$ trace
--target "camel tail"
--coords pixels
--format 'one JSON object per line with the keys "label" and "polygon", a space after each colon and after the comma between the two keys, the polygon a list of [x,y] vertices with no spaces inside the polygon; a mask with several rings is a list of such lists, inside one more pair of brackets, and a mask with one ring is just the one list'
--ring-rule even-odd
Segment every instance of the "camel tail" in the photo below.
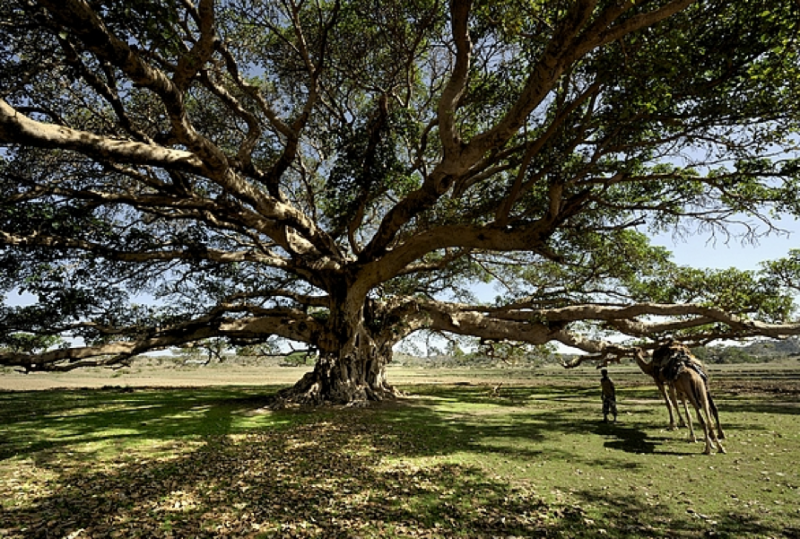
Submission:
{"label": "camel tail", "polygon": [[717,407],[710,393],[707,392],[707,396],[711,413],[715,422],[717,430],[717,435],[718,439],[725,439],[725,435],[720,421]]}
{"label": "camel tail", "polygon": [[718,411],[713,399],[710,393],[707,392],[707,397],[709,405],[710,410],[716,419],[717,417],[718,419]]}

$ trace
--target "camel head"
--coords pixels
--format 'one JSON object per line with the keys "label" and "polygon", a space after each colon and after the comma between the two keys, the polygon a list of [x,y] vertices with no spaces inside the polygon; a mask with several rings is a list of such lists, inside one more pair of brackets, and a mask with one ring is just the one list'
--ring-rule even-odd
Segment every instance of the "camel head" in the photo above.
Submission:
{"label": "camel head", "polygon": [[648,362],[645,358],[645,353],[642,348],[636,347],[633,354],[634,359],[642,372],[648,375],[652,376],[655,366],[652,361]]}

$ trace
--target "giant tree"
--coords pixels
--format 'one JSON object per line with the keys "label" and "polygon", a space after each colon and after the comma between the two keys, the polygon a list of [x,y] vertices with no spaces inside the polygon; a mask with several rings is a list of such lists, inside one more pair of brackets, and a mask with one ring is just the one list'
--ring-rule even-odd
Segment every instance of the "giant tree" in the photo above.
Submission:
{"label": "giant tree", "polygon": [[[234,345],[255,344],[276,337],[305,343],[319,351],[317,363],[288,396],[311,402],[379,399],[394,394],[384,375],[394,344],[420,330],[531,344],[560,342],[606,358],[626,353],[603,336],[610,331],[640,339],[668,336],[698,343],[723,338],[797,333],[791,321],[793,275],[679,268],[646,238],[652,232],[700,230],[715,236],[769,232],[775,213],[798,215],[798,3],[784,0],[742,2],[678,0],[345,1],[333,0],[5,0],[0,7],[0,253],[4,293],[25,291],[39,300],[32,306],[3,306],[0,319],[4,340],[26,335],[62,336],[67,346],[29,351],[6,348],[0,363],[32,371],[119,364],[146,351],[222,337]],[[505,287],[496,302],[479,301],[470,293],[474,284],[492,280]]]}

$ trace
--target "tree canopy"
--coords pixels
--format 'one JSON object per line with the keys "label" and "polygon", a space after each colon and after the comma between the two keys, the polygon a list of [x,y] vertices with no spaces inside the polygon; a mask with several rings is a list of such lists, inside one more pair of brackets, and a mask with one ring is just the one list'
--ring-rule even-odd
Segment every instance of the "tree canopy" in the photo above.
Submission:
{"label": "tree canopy", "polygon": [[[0,363],[32,371],[118,364],[147,351],[221,337],[240,347],[279,338],[302,342],[319,351],[316,368],[295,386],[293,395],[313,402],[381,398],[394,392],[384,376],[393,345],[421,330],[473,336],[488,342],[563,343],[605,360],[631,352],[608,337],[611,332],[654,345],[669,337],[697,345],[717,339],[798,334],[792,306],[800,272],[796,252],[755,272],[677,267],[665,249],[651,245],[648,235],[666,231],[752,238],[774,230],[777,215],[800,216],[798,142],[800,115],[800,4],[786,0],[723,1],[665,0],[512,0],[496,2],[425,0],[257,0],[6,0],[0,6],[0,283],[5,294],[24,290],[39,300],[32,306],[2,306]],[[478,301],[473,286],[492,281],[503,287],[495,302]],[[12,343],[46,341],[59,336],[62,346],[22,349]]]}

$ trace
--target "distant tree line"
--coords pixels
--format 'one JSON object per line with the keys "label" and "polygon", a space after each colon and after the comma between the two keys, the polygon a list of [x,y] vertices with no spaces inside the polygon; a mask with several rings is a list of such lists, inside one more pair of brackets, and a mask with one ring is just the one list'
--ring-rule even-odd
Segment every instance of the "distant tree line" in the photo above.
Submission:
{"label": "distant tree line", "polygon": [[[521,346],[506,342],[487,342],[471,348],[462,347],[456,342],[450,342],[444,347],[428,346],[426,354],[418,349],[408,349],[403,353],[396,354],[395,363],[408,366],[448,367],[457,366],[510,366],[515,367],[557,365],[573,359],[573,355],[560,353],[552,346]],[[706,364],[734,364],[767,362],[785,358],[800,357],[800,338],[794,337],[785,340],[763,339],[744,345],[715,345],[693,348],[694,354]]]}
{"label": "distant tree line", "polygon": [[[471,346],[454,341],[439,347],[430,345],[424,350],[413,346],[395,354],[393,364],[404,366],[431,367],[456,367],[461,366],[484,367],[536,367],[561,364],[572,359],[572,355],[559,353],[552,345],[534,346],[503,342],[484,342]],[[316,358],[313,350],[293,350],[281,352],[275,345],[245,346],[227,350],[220,339],[209,339],[191,346],[172,349],[173,359],[177,364],[206,365],[212,363],[232,362],[238,364],[272,364],[282,366],[311,366]],[[706,364],[728,364],[759,363],[794,357],[800,359],[800,337],[793,337],[785,340],[760,340],[744,345],[721,345],[693,348],[693,353]],[[36,336],[20,335],[13,350],[41,349],[60,345],[57,341]],[[9,344],[0,350],[13,348]]]}
{"label": "distant tree line", "polygon": [[729,364],[766,362],[789,357],[800,357],[800,339],[795,337],[784,340],[761,340],[745,345],[700,347],[692,350],[697,357],[708,364]]}

